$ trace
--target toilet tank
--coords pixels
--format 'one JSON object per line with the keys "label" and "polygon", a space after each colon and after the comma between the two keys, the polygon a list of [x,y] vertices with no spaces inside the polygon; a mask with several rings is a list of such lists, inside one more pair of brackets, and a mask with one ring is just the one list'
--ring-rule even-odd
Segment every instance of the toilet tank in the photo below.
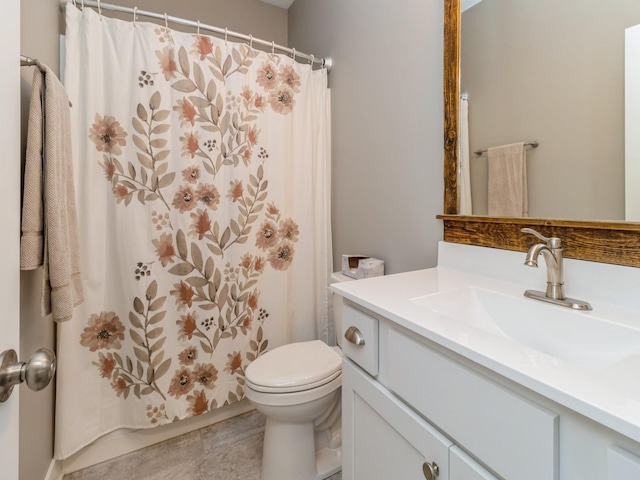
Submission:
{"label": "toilet tank", "polygon": [[[336,338],[336,344],[342,348],[342,337],[341,333],[342,329],[342,308],[343,298],[340,296],[332,293],[333,301],[333,309],[334,327]],[[339,272],[335,272],[331,274],[330,281],[331,284],[349,281],[353,281],[354,279]]]}

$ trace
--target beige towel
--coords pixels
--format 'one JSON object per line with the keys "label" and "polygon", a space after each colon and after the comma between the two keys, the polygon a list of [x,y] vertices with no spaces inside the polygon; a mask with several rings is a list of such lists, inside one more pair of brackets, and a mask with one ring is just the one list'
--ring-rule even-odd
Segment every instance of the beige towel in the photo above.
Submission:
{"label": "beige towel", "polygon": [[52,313],[53,321],[64,321],[72,317],[74,307],[83,301],[79,262],[79,248],[76,209],[71,158],[70,120],[69,101],[65,90],[53,72],[46,66],[40,65],[34,72],[27,136],[27,148],[25,164],[22,215],[21,258],[21,270],[31,270],[43,265],[44,269],[42,289],[42,316]]}
{"label": "beige towel", "polygon": [[526,158],[525,147],[524,143],[516,143],[488,149],[488,216],[523,217],[528,217],[528,204]]}

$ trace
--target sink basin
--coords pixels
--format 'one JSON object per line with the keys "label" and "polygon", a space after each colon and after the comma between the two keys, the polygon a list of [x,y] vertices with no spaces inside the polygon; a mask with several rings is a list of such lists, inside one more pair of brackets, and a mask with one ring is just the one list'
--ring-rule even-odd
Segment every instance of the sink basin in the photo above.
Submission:
{"label": "sink basin", "polygon": [[582,313],[520,297],[505,294],[476,287],[465,287],[460,289],[415,298],[410,301],[415,304],[479,330],[509,339],[522,345],[539,351],[576,366],[591,369],[603,369],[635,353],[640,353],[640,329],[618,324],[597,316],[593,312]]}

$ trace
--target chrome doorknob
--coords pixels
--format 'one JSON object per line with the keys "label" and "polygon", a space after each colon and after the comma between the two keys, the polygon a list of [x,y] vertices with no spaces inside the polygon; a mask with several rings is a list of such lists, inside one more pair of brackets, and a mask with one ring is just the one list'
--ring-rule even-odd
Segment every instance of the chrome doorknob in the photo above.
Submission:
{"label": "chrome doorknob", "polygon": [[10,396],[15,385],[25,382],[30,389],[36,391],[42,390],[49,384],[55,373],[56,365],[56,359],[55,354],[50,350],[45,348],[37,351],[31,356],[28,362],[18,362],[16,353],[14,349],[6,350],[0,354],[0,402],[6,401]]}

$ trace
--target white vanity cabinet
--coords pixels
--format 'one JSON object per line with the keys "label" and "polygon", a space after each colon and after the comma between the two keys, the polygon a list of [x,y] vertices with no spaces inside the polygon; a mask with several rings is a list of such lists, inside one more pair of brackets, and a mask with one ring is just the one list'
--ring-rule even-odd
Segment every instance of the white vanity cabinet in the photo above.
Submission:
{"label": "white vanity cabinet", "polygon": [[458,480],[498,480],[443,435],[350,361],[346,359],[343,365],[343,459],[342,479],[347,480],[363,479],[371,480],[395,478],[405,480],[443,479]]}
{"label": "white vanity cabinet", "polygon": [[379,379],[392,391],[442,430],[460,446],[464,448],[488,466],[502,478],[523,480],[558,479],[558,415],[530,401],[463,365],[409,334],[385,323],[380,342],[385,344],[383,362],[386,368],[386,375]]}
{"label": "white vanity cabinet", "polygon": [[[343,468],[342,475],[344,480],[384,480],[393,478],[423,480],[447,479],[456,480],[498,480],[494,476],[454,444],[452,440],[424,419],[413,406],[407,404],[371,375],[371,371],[378,372],[378,358],[372,363],[372,350],[378,354],[379,342],[387,338],[388,326],[383,319],[376,318],[346,303],[343,307],[343,332],[356,325],[364,341],[359,347],[346,342],[342,382],[343,432]],[[379,366],[384,369],[387,358],[381,358]],[[414,369],[408,368],[403,375],[411,375]],[[389,352],[385,349],[384,357]]]}
{"label": "white vanity cabinet", "polygon": [[399,401],[389,392],[346,358],[343,365],[343,462],[342,479],[347,480],[367,480],[382,479],[425,480],[425,469],[438,472],[441,478],[448,478],[449,448],[452,442]]}
{"label": "white vanity cabinet", "polygon": [[[535,280],[531,269],[522,268],[522,253],[441,242],[438,250],[438,267],[331,285],[331,290],[343,299],[342,335],[353,326],[350,337],[357,345],[344,339],[345,373],[343,384],[343,479],[348,480],[386,480],[390,478],[430,478],[421,473],[418,463],[437,463],[441,480],[640,480],[640,304],[637,297],[640,269],[566,259],[565,276],[576,296],[591,302],[593,312],[573,312],[522,297],[526,287],[544,282],[544,272]],[[360,464],[367,461],[374,465],[370,471]]]}
{"label": "white vanity cabinet", "polygon": [[[343,335],[349,327],[356,325],[363,341],[358,347],[344,340],[343,385],[343,480],[429,479],[451,480],[640,480],[640,444],[535,392],[527,389],[437,344],[360,305],[353,299],[343,303]],[[426,464],[437,470],[438,475],[432,477]]]}

